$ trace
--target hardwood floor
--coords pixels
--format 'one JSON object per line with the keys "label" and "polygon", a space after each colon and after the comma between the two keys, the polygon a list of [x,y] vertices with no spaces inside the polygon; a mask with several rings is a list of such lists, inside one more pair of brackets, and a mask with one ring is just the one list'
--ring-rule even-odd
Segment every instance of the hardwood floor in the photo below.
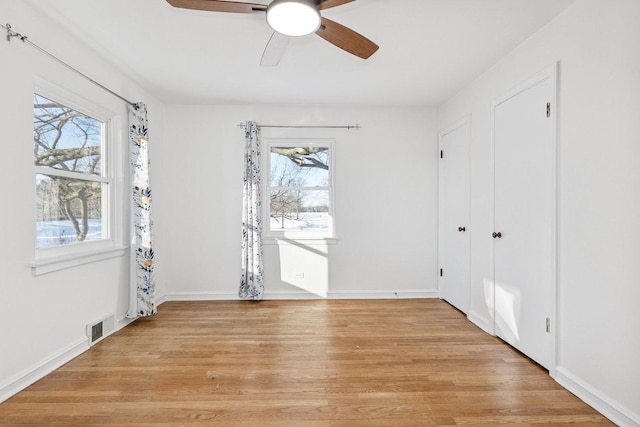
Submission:
{"label": "hardwood floor", "polygon": [[157,316],[137,321],[0,405],[0,425],[183,425],[195,423],[222,426],[444,426],[465,424],[482,425],[614,425],[559,385],[543,369],[496,338],[486,335],[452,307],[440,300],[361,300],[172,302],[161,305]]}

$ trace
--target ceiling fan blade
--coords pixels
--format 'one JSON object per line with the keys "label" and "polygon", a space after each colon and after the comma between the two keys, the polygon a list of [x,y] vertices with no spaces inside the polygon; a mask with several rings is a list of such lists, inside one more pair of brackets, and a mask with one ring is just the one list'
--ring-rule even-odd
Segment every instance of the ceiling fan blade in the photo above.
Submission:
{"label": "ceiling fan blade", "polygon": [[317,2],[319,9],[324,10],[322,9],[327,9],[349,3],[354,1],[356,0],[317,0]]}
{"label": "ceiling fan blade", "polygon": [[338,47],[354,55],[364,59],[368,58],[378,50],[379,46],[365,37],[354,31],[338,23],[322,17],[320,28],[315,32],[321,37]]}
{"label": "ceiling fan blade", "polygon": [[275,32],[274,32],[267,44],[263,53],[260,64],[261,66],[270,67],[277,66],[282,58],[289,44],[291,37]]}
{"label": "ceiling fan blade", "polygon": [[178,8],[218,12],[245,13],[251,13],[261,11],[266,11],[267,5],[239,2],[235,1],[213,0],[165,0],[171,5]]}

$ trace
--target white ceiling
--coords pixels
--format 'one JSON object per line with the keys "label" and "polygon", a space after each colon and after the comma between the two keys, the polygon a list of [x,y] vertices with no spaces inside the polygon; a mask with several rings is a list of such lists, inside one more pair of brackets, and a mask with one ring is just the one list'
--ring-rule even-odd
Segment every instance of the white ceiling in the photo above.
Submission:
{"label": "white ceiling", "polygon": [[[335,47],[314,34],[293,39],[279,66],[271,68],[259,67],[260,58],[271,33],[262,14],[237,14],[194,11],[174,8],[163,0],[27,0],[32,4],[84,40],[106,58],[116,63],[134,79],[164,102],[197,104],[312,103],[334,103],[438,106],[571,4],[575,0],[360,0],[321,12],[324,16],[351,28],[377,43],[381,48],[368,60],[356,58]],[[33,41],[47,47],[44,41]]]}

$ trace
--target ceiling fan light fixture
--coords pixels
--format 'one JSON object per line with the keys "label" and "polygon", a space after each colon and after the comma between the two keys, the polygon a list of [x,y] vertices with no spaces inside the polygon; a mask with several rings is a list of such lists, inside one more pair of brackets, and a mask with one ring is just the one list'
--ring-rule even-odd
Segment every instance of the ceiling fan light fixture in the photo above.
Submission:
{"label": "ceiling fan light fixture", "polygon": [[276,32],[289,36],[303,36],[315,32],[320,27],[321,19],[318,8],[314,3],[304,0],[274,0],[268,7],[266,13],[266,18],[269,25]]}

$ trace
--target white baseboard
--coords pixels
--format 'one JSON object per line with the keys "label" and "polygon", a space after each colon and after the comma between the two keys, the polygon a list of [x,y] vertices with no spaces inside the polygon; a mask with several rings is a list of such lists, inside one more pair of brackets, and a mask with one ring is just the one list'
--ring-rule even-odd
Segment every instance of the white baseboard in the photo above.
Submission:
{"label": "white baseboard", "polygon": [[613,422],[620,426],[627,427],[640,427],[640,415],[634,413],[621,405],[591,386],[561,367],[556,367],[554,379],[562,386],[609,419]]}
{"label": "white baseboard", "polygon": [[[90,349],[89,338],[85,336],[74,343],[27,369],[17,374],[0,385],[0,403],[6,400],[70,361],[86,351]],[[126,326],[137,319],[132,319],[124,318],[115,322],[115,327],[105,338]]]}
{"label": "white baseboard", "polygon": [[[625,427],[640,427],[640,416],[625,408],[615,401],[602,393],[598,390],[572,374],[562,367],[557,367],[550,369],[549,374],[553,378],[562,386],[616,424]],[[472,311],[470,311],[467,316],[469,320],[488,334],[493,335],[494,328],[491,320]]]}
{"label": "white baseboard", "polygon": [[157,305],[170,301],[204,301],[219,300],[223,301],[232,300],[239,300],[238,293],[206,292],[176,292],[172,293],[168,293],[157,299]]}
{"label": "white baseboard", "polygon": [[31,367],[19,373],[0,386],[0,402],[2,402],[39,380],[53,371],[84,352],[89,349],[88,337],[84,337],[74,343]]}
{"label": "white baseboard", "polygon": [[[317,299],[399,299],[422,298],[438,298],[438,294],[437,290],[416,291],[416,290],[391,290],[387,291],[339,291],[329,292],[325,295],[318,295],[313,293],[302,291],[281,291],[265,292],[264,297],[265,300],[294,300]],[[157,304],[159,305],[167,301],[175,301],[240,300],[237,293],[178,292],[164,295],[157,300]]]}
{"label": "white baseboard", "polygon": [[493,336],[493,327],[492,322],[488,319],[478,314],[471,310],[467,315],[468,320],[477,326],[485,332]]}
{"label": "white baseboard", "polygon": [[339,291],[329,292],[327,298],[330,299],[424,299],[439,298],[438,291],[437,289],[432,289],[430,290],[393,290],[371,291]]}
{"label": "white baseboard", "polygon": [[126,318],[126,317],[116,321],[115,326],[113,333],[127,326],[136,320],[138,318]]}
{"label": "white baseboard", "polygon": [[156,307],[160,306],[162,304],[167,301],[166,295],[161,295],[163,296],[156,297]]}

